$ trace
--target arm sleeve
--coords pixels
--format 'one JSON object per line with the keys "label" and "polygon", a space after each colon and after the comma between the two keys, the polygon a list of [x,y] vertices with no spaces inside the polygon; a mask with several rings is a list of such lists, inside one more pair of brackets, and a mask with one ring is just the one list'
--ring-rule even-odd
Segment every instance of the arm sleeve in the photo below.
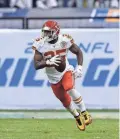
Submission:
{"label": "arm sleeve", "polygon": [[37,50],[39,46],[39,41],[35,41],[37,40],[34,41],[32,46],[36,48]]}
{"label": "arm sleeve", "polygon": [[74,42],[74,40],[70,35],[66,34],[64,36],[65,41],[67,44],[66,48],[67,46],[67,50],[68,49],[71,47]]}
{"label": "arm sleeve", "polygon": [[40,40],[39,38],[34,41],[32,46],[33,50],[36,50],[40,52],[41,45]]}

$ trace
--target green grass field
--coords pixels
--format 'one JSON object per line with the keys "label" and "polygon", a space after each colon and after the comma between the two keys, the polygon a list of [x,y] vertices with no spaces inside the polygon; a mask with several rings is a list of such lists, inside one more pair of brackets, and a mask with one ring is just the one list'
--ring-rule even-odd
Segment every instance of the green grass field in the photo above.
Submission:
{"label": "green grass field", "polygon": [[0,119],[0,139],[119,139],[119,120],[103,119],[95,119],[91,125],[87,126],[85,131],[79,131],[77,127],[76,126],[75,121],[72,119]]}

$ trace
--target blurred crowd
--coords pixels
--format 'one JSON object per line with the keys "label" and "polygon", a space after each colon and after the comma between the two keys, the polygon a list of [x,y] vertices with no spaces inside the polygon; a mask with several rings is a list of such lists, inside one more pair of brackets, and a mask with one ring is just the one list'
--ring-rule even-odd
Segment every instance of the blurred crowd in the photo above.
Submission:
{"label": "blurred crowd", "polygon": [[119,0],[0,0],[0,7],[5,8],[3,7],[8,7],[25,8],[36,8],[34,7],[39,8],[46,9],[60,7],[70,7],[87,8],[95,8],[93,7],[98,8],[119,8]]}

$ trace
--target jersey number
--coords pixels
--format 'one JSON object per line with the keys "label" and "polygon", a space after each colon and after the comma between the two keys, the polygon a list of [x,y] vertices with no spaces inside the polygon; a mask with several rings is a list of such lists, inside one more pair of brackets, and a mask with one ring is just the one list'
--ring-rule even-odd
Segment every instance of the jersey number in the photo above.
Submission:
{"label": "jersey number", "polygon": [[44,55],[45,59],[51,59],[49,58],[56,56],[54,55],[59,55],[63,57],[65,60],[66,53],[66,49],[59,49],[61,50],[51,51],[45,52]]}

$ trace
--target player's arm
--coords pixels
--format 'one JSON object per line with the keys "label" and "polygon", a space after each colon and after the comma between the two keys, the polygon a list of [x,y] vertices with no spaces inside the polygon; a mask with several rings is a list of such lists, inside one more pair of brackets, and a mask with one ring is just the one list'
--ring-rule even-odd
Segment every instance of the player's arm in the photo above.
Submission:
{"label": "player's arm", "polygon": [[46,62],[43,58],[42,54],[36,50],[35,49],[34,60],[34,66],[36,70],[41,69],[48,66],[46,63]]}
{"label": "player's arm", "polygon": [[40,52],[35,49],[33,50],[35,50],[34,59],[34,66],[36,70],[41,69],[47,67],[55,66],[59,66],[59,63],[61,63],[60,60],[61,60],[59,56],[57,55],[51,58],[52,59],[45,60]]}
{"label": "player's arm", "polygon": [[81,50],[74,42],[69,49],[69,50],[77,56],[78,65],[81,65],[82,67],[83,61],[83,55]]}
{"label": "player's arm", "polygon": [[74,77],[77,78],[82,76],[82,68],[83,60],[83,56],[82,52],[78,46],[74,43],[72,43],[71,47],[68,49],[77,56],[78,65],[77,66],[73,73],[74,73]]}

